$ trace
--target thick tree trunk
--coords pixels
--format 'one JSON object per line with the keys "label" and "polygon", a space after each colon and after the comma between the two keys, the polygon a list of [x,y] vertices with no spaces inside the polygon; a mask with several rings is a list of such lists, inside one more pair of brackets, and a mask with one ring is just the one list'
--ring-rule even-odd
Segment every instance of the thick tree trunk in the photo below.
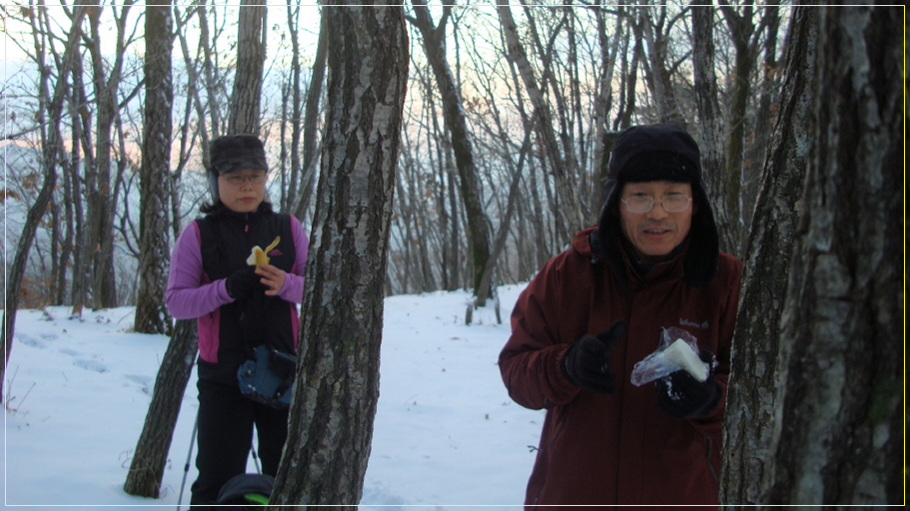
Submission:
{"label": "thick tree trunk", "polygon": [[403,9],[398,7],[324,7],[328,30],[336,36],[329,40],[329,88],[326,139],[324,146],[303,310],[295,395],[290,414],[288,438],[271,500],[273,507],[292,509],[293,505],[343,504],[354,510],[360,499],[369,455],[379,387],[379,359],[382,329],[383,297],[394,186],[408,65],[408,46]]}
{"label": "thick tree trunk", "polygon": [[[726,458],[746,476],[757,476],[757,481],[726,479],[726,501],[736,498],[737,489],[746,488],[745,499],[735,504],[844,505],[901,504],[904,499],[902,373],[903,286],[901,259],[904,230],[901,212],[903,162],[903,97],[906,80],[902,51],[903,17],[901,8],[846,7],[820,10],[815,80],[808,120],[808,149],[805,193],[801,199],[793,256],[777,261],[776,275],[789,266],[787,293],[777,331],[765,334],[757,327],[737,331],[737,352],[751,342],[754,354],[768,348],[766,355],[756,357],[755,372],[733,374],[730,381],[760,398],[731,404],[729,432],[755,430],[746,435],[763,436],[764,446]],[[781,284],[773,278],[763,282],[753,274],[755,285]],[[779,203],[776,196],[762,199]]]}
{"label": "thick tree trunk", "polygon": [[268,7],[263,3],[259,5],[245,5],[239,9],[237,53],[237,63],[234,80],[228,129],[229,133],[238,133],[259,135],[261,123],[260,109],[264,64],[266,56],[266,22]]}
{"label": "thick tree trunk", "polygon": [[146,31],[145,80],[146,94],[143,129],[143,147],[140,171],[140,236],[139,285],[134,324],[135,331],[143,333],[169,333],[171,322],[164,303],[164,290],[167,280],[169,238],[170,156],[172,129],[173,87],[171,75],[172,36],[170,7],[170,3],[161,6],[149,5],[146,9]]}
{"label": "thick tree trunk", "polygon": [[141,434],[136,447],[124,487],[126,493],[145,497],[158,498],[162,480],[173,435],[183,400],[184,393],[194,364],[198,341],[195,320],[181,320],[176,323],[173,335],[165,353],[155,382],[152,398]]}
{"label": "thick tree trunk", "polygon": [[701,160],[707,185],[714,200],[714,212],[721,236],[721,250],[734,254],[738,253],[738,244],[731,234],[730,225],[739,221],[734,212],[730,211],[725,200],[727,179],[725,179],[726,167],[725,148],[726,144],[724,115],[720,106],[716,74],[714,40],[715,8],[705,6],[691,7],[692,15],[693,62],[696,108],[698,119],[698,139],[701,152]]}
{"label": "thick tree trunk", "polygon": [[774,461],[773,442],[781,425],[775,414],[783,405],[782,384],[785,374],[777,365],[779,355],[784,348],[780,330],[799,212],[799,203],[803,195],[809,131],[807,124],[812,87],[815,77],[815,52],[817,48],[817,8],[798,8],[793,11],[786,57],[787,72],[781,96],[780,113],[764,168],[762,186],[747,247],[740,311],[737,321],[728,390],[725,426],[724,467],[721,484],[721,501],[730,504],[755,504],[761,502],[761,487],[767,485]]}

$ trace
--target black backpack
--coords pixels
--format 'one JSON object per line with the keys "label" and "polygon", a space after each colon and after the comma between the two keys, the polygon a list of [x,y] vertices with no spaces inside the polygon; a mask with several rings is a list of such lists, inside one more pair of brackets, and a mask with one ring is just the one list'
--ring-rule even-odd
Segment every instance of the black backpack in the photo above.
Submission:
{"label": "black backpack", "polygon": [[224,484],[219,492],[217,504],[246,504],[261,505],[268,504],[268,500],[274,483],[274,478],[266,474],[240,474],[231,478]]}

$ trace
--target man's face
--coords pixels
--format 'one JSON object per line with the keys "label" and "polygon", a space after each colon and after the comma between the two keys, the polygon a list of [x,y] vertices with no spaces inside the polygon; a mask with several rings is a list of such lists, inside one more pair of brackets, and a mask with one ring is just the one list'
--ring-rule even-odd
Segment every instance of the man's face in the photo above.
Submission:
{"label": "man's face", "polygon": [[257,211],[265,196],[266,172],[261,170],[245,169],[218,176],[218,189],[219,197],[223,204],[234,212],[245,213]]}
{"label": "man's face", "polygon": [[[621,195],[620,212],[622,232],[632,244],[640,258],[647,263],[656,263],[675,249],[686,237],[690,229],[694,208],[691,201],[692,189],[691,184],[665,181],[653,181],[638,183],[625,183]],[[649,211],[641,213],[636,213],[642,203],[647,204],[648,196],[654,201]],[[685,208],[676,212],[666,212],[665,206],[673,209]],[[659,201],[667,201],[666,206]]]}

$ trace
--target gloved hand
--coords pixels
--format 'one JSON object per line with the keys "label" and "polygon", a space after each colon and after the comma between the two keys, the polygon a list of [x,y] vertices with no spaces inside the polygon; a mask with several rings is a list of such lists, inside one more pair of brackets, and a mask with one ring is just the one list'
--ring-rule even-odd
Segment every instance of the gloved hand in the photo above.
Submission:
{"label": "gloved hand", "polygon": [[612,393],[615,389],[615,376],[610,370],[608,364],[609,359],[617,344],[626,335],[627,322],[620,320],[615,322],[605,331],[597,335],[586,334],[577,342],[571,345],[562,359],[562,365],[563,373],[572,384],[594,393]]}
{"label": "gloved hand", "polygon": [[248,296],[258,289],[265,289],[260,281],[260,277],[256,274],[254,267],[248,267],[236,271],[230,275],[225,280],[225,284],[227,292],[231,298],[237,300]]}
{"label": "gloved hand", "polygon": [[709,373],[705,382],[700,382],[684,370],[678,370],[658,380],[655,385],[657,393],[657,403],[659,408],[672,417],[679,419],[696,419],[705,417],[714,409],[721,395],[721,390],[720,386],[714,377],[714,365],[715,357],[712,351],[706,347],[699,350],[699,358],[709,365]]}

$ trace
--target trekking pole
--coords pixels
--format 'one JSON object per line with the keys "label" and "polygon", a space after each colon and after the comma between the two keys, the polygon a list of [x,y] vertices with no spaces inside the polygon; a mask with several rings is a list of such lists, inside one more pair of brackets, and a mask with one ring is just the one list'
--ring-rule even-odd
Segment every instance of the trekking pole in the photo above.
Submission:
{"label": "trekking pole", "polygon": [[184,468],[184,472],[179,493],[177,507],[177,511],[180,511],[182,501],[182,497],[190,466],[194,444],[198,429],[198,421],[199,413],[197,410],[197,414],[192,432],[189,450]]}
{"label": "trekking pole", "polygon": [[263,470],[261,470],[255,445],[251,444],[251,450],[252,456],[257,472],[261,474]]}

